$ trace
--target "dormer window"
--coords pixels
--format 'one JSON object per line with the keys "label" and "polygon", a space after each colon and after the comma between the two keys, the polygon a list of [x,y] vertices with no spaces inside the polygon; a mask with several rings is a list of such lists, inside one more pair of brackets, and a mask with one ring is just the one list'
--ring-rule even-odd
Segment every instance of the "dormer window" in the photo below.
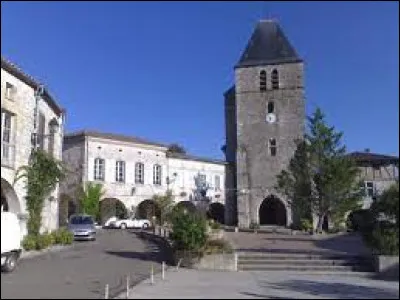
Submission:
{"label": "dormer window", "polygon": [[259,80],[260,78],[260,91],[266,91],[267,89],[267,77],[266,72],[267,71],[264,70],[260,71]]}
{"label": "dormer window", "polygon": [[277,70],[275,68],[273,71],[272,69],[271,76],[271,81],[272,89],[279,89],[279,75]]}

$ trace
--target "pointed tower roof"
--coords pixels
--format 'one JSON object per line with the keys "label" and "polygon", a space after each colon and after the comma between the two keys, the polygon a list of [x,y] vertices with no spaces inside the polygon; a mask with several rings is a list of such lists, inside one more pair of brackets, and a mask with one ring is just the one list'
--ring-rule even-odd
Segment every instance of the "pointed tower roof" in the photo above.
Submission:
{"label": "pointed tower roof", "polygon": [[236,67],[246,67],[259,65],[272,64],[289,63],[300,62],[302,61],[284,34],[281,28],[277,22],[273,20],[261,20],[257,25],[248,44],[239,61]]}

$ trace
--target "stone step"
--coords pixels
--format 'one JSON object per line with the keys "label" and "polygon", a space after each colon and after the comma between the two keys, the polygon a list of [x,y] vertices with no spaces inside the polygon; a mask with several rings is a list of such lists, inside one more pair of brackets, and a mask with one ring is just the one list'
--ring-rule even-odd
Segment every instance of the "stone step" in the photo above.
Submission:
{"label": "stone step", "polygon": [[357,261],[353,261],[344,259],[331,260],[331,259],[310,260],[304,259],[294,259],[296,260],[287,259],[283,260],[279,259],[270,259],[266,260],[250,259],[244,259],[240,258],[242,259],[238,259],[238,264],[241,265],[247,264],[252,265],[267,265],[265,264],[274,265],[283,265],[281,264],[290,265],[314,265],[337,266],[361,265],[361,263]]}
{"label": "stone step", "polygon": [[240,259],[244,258],[245,259],[288,259],[292,260],[301,259],[299,260],[306,259],[312,260],[329,259],[342,259],[362,261],[370,260],[371,258],[367,256],[355,255],[340,254],[330,253],[319,254],[309,253],[298,253],[276,252],[238,252],[238,258]]}
{"label": "stone step", "polygon": [[307,257],[286,256],[282,257],[274,256],[269,257],[251,256],[238,256],[238,260],[241,261],[267,261],[265,262],[272,261],[281,261],[285,262],[290,261],[307,261],[311,262],[328,261],[345,261],[355,263],[369,263],[373,260],[365,258],[350,257],[311,257],[313,258]]}
{"label": "stone step", "polygon": [[[307,275],[312,275],[316,276],[320,275],[329,276],[333,276],[348,277],[369,278],[375,276],[375,272],[370,272],[348,271],[318,271],[314,270],[312,271],[306,270],[308,271],[288,270],[272,270],[275,276],[276,274],[293,275],[300,275],[298,276]],[[269,270],[245,270],[251,272],[256,275],[257,275],[258,272],[262,272],[264,276],[264,273]],[[238,271],[245,271],[243,270],[239,269]]]}
{"label": "stone step", "polygon": [[361,267],[355,266],[329,266],[307,265],[303,266],[295,265],[247,265],[249,264],[243,265],[238,265],[239,270],[244,270],[248,271],[252,270],[257,271],[322,271],[327,272],[342,271],[350,272],[354,271],[363,272],[361,271],[369,272],[370,270]]}

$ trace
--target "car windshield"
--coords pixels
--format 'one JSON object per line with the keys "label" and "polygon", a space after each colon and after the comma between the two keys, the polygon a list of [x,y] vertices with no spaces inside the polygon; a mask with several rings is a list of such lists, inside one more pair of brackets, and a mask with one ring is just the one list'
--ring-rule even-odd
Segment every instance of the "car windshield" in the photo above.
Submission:
{"label": "car windshield", "polygon": [[76,224],[89,225],[94,224],[92,217],[88,216],[72,216],[70,222],[72,224]]}

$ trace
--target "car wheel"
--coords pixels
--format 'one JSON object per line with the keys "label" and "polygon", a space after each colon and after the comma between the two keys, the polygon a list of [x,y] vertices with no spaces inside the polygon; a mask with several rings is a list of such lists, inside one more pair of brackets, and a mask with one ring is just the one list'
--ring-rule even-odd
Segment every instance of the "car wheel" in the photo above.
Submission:
{"label": "car wheel", "polygon": [[16,253],[13,253],[9,254],[3,266],[2,265],[2,270],[4,270],[6,272],[11,272],[15,269],[17,262],[17,255]]}
{"label": "car wheel", "polygon": [[148,223],[144,223],[142,226],[142,229],[146,229],[150,226],[149,225]]}
{"label": "car wheel", "polygon": [[120,226],[121,229],[126,229],[127,227],[128,226],[124,223],[123,222]]}

